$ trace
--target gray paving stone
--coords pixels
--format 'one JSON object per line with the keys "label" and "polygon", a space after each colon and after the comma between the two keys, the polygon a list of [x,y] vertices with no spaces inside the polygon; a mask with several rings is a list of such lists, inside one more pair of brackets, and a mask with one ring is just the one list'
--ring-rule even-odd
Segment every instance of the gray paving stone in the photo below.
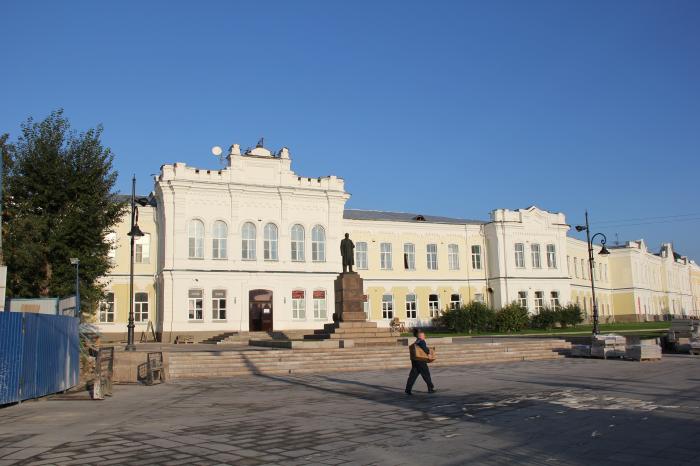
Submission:
{"label": "gray paving stone", "polygon": [[[432,375],[442,390],[433,396],[418,392],[411,399],[402,395],[406,371],[382,371],[297,377],[251,377],[222,380],[179,381],[154,387],[115,386],[115,403],[90,404],[88,410],[78,404],[30,403],[3,409],[2,415],[12,419],[10,423],[0,422],[0,452],[21,453],[24,458],[4,461],[23,465],[64,463],[83,464],[104,457],[103,464],[292,464],[443,464],[563,464],[657,464],[695,464],[695,449],[683,449],[700,435],[700,380],[695,376],[697,361],[691,358],[668,357],[653,366],[615,361],[569,360],[442,368],[435,368]],[[59,431],[66,436],[66,442],[49,448],[40,439]],[[73,425],[96,426],[94,431],[81,435],[70,432]],[[71,421],[46,426],[42,419],[60,420],[64,416]],[[23,433],[15,433],[10,426],[22,425]],[[644,402],[653,405],[655,409],[643,410]],[[108,418],[110,426],[98,427]]]}

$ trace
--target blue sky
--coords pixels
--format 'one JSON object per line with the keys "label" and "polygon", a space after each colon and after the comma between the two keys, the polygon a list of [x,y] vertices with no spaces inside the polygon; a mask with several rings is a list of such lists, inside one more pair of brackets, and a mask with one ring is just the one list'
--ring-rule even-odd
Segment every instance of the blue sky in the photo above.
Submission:
{"label": "blue sky", "polygon": [[15,135],[26,116],[41,118],[61,106],[78,130],[103,123],[105,143],[115,152],[120,191],[128,191],[130,175],[136,173],[140,192],[151,190],[150,176],[164,163],[179,161],[202,167],[218,167],[209,149],[214,145],[252,146],[263,135],[269,148],[290,147],[294,169],[303,176],[339,175],[352,195],[348,207],[416,212],[485,219],[491,209],[535,206],[566,213],[569,223],[581,222],[585,208],[610,241],[644,237],[655,250],[662,241],[673,241],[676,249],[700,261],[700,182],[700,2],[694,0],[413,2],[212,1],[190,2],[39,2],[24,0],[4,3],[0,47],[3,66],[0,75],[0,131]]}

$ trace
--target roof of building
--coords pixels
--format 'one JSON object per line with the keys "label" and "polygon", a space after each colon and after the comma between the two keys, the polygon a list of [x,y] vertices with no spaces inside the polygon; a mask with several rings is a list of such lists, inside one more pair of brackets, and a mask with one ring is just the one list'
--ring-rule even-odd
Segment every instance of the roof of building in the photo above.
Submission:
{"label": "roof of building", "polygon": [[[135,195],[136,203],[142,206],[146,206],[146,205],[154,207],[156,206],[156,201],[155,196],[149,195],[145,196],[141,195]],[[115,201],[120,203],[124,202],[129,204],[131,200],[131,194],[115,194],[114,197]]]}
{"label": "roof of building", "polygon": [[424,223],[459,224],[468,224],[479,225],[487,223],[486,221],[438,216],[411,213],[368,210],[352,209],[346,209],[344,212],[344,219],[353,220],[389,221]]}

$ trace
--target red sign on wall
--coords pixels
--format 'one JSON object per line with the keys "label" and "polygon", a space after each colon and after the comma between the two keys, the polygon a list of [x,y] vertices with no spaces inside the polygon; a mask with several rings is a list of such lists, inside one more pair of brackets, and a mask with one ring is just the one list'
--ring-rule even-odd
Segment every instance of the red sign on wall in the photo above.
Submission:
{"label": "red sign on wall", "polygon": [[302,290],[293,290],[292,293],[292,299],[304,299],[304,294],[306,293]]}
{"label": "red sign on wall", "polygon": [[315,290],[313,293],[313,298],[316,299],[325,299],[326,295],[326,292],[323,290]]}

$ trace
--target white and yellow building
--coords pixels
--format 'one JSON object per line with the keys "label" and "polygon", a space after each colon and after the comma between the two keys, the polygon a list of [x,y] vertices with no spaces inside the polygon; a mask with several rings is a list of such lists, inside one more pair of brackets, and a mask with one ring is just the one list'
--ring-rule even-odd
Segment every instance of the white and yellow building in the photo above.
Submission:
{"label": "white and yellow building", "polygon": [[[442,310],[479,300],[497,309],[516,300],[533,312],[574,302],[590,315],[592,308],[587,243],[567,236],[570,228],[564,215],[532,207],[517,210],[495,209],[486,221],[403,213],[346,209],[347,194],[342,177],[302,177],[292,170],[290,153],[285,147],[276,154],[260,146],[241,152],[239,145],[232,145],[224,169],[200,169],[180,163],[162,165],[148,204],[139,208],[139,225],[148,235],[138,241],[135,271],[135,307],[137,339],[150,321],[163,341],[173,341],[176,335],[193,335],[198,339],[228,332],[310,330],[332,321],[334,297],[333,281],[341,269],[339,242],[346,232],[355,243],[355,267],[365,281],[367,317],[386,326],[395,316],[410,325],[428,325]],[[675,253],[667,243],[658,255],[648,252],[642,240],[611,248],[609,256],[595,255],[596,295],[602,321],[662,318],[664,314],[697,315],[700,304],[700,271],[695,263]],[[124,338],[128,311],[129,244],[127,215],[111,236],[115,268],[106,279],[110,297],[98,313],[99,326],[106,338]]]}

